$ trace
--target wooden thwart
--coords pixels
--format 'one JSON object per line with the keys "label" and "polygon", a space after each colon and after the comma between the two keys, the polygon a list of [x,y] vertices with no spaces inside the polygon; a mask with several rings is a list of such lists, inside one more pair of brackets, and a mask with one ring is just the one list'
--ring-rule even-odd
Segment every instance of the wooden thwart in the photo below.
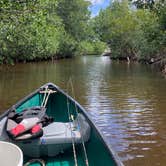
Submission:
{"label": "wooden thwart", "polygon": [[43,94],[44,93],[48,93],[52,94],[53,93],[57,93],[57,91],[49,90],[45,91],[40,91],[39,93]]}

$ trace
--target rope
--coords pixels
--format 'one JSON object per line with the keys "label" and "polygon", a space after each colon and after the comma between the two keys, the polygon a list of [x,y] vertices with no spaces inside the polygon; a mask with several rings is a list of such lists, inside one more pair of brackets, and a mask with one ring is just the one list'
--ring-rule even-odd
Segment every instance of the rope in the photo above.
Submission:
{"label": "rope", "polygon": [[[84,153],[85,160],[86,166],[89,166],[89,163],[86,149],[82,136],[80,131],[81,138],[81,141]],[[70,83],[72,91],[72,94],[75,100],[75,95],[73,85],[71,77],[68,82],[68,85]],[[78,109],[75,101],[74,103],[77,116],[78,114]],[[80,126],[79,118],[77,121],[79,126]]]}
{"label": "rope", "polygon": [[32,164],[33,163],[38,163],[42,166],[46,166],[45,161],[41,159],[32,159],[30,160],[24,164],[24,166],[28,166]]}
{"label": "rope", "polygon": [[[44,96],[43,101],[41,105],[42,106],[43,106],[45,101],[46,95],[48,93],[44,93]],[[48,86],[46,86],[45,88],[46,92],[48,90]]]}
{"label": "rope", "polygon": [[53,89],[48,89],[48,85],[45,89],[45,91],[41,91],[40,93],[44,93],[44,96],[43,101],[41,105],[41,106],[45,107],[47,103],[48,99],[50,95],[50,94],[58,92],[56,91],[51,90]]}
{"label": "rope", "polygon": [[[74,158],[75,166],[78,166],[77,158],[75,146],[73,134],[72,129],[71,123],[70,122],[70,127],[72,139],[72,143]],[[73,116],[72,118],[72,114],[71,116],[70,114],[69,101],[67,96],[67,108],[69,121],[72,122]]]}
{"label": "rope", "polygon": [[52,90],[50,90],[49,89],[48,94],[46,98],[43,106],[45,107],[47,103],[47,102]]}

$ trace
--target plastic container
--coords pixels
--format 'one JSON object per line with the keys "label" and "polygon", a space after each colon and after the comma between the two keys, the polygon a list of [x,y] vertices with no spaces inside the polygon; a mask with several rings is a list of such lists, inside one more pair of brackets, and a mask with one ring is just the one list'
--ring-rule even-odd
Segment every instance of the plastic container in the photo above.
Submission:
{"label": "plastic container", "polygon": [[14,144],[2,141],[0,141],[0,166],[22,166],[23,164],[23,154],[20,148]]}

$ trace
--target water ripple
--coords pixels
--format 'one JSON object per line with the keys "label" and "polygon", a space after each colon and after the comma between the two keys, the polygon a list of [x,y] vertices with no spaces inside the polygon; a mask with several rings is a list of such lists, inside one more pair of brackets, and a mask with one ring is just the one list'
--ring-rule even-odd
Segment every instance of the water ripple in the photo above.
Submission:
{"label": "water ripple", "polygon": [[28,93],[47,82],[53,82],[63,89],[69,92],[66,84],[71,76],[73,79],[73,87],[74,85],[76,99],[83,105],[90,114],[92,118],[104,134],[113,148],[118,154],[123,162],[128,166],[141,165],[161,165],[165,166],[166,161],[165,157],[166,153],[166,124],[166,80],[145,65],[135,64],[129,64],[118,62],[119,63],[113,62],[107,57],[84,56],[68,60],[57,61],[54,63],[50,62],[19,64],[7,68],[3,66],[1,70],[0,85],[0,111],[4,110]]}

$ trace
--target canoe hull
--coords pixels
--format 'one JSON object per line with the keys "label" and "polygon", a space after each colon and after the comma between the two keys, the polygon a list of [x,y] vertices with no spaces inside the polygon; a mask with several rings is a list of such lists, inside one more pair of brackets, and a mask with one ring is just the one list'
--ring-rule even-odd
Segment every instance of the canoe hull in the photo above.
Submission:
{"label": "canoe hull", "polygon": [[[72,115],[76,117],[76,111],[84,116],[86,120],[90,126],[91,130],[90,138],[89,140],[85,145],[89,163],[90,166],[104,166],[119,165],[119,166],[123,165],[116,154],[112,149],[110,145],[107,142],[105,138],[99,130],[95,125],[88,114],[79,103],[77,103],[74,99],[69,96],[58,87],[51,83],[49,83],[44,85],[26,97],[24,98],[14,105],[8,110],[0,117],[0,120],[7,115],[10,111],[10,110],[15,109],[19,112],[26,108],[41,105],[42,101],[42,97],[39,92],[44,88],[47,86],[52,89],[58,92],[56,93],[51,95],[48,101],[47,108],[47,114],[55,117],[56,122],[60,122],[67,123],[69,122],[69,119],[67,111],[69,105],[69,111],[70,109]],[[66,151],[62,153],[55,157],[45,157],[45,160],[48,165],[52,162],[53,163],[66,163],[66,166],[69,165],[74,165],[74,160],[72,147]],[[85,165],[85,156],[82,145],[77,145],[76,150],[78,161],[78,165],[81,166]],[[55,146],[49,146],[49,150],[48,149],[43,151],[48,151],[43,153],[48,154],[46,153],[50,150],[50,152],[55,150],[55,149],[56,144]],[[25,161],[30,158],[25,156]],[[34,153],[33,157],[37,157]],[[52,155],[54,156],[57,153],[55,152],[56,153]],[[46,149],[44,147],[44,146],[42,148]],[[66,146],[68,146],[67,143]],[[67,105],[68,102],[68,107]],[[35,153],[35,148],[34,151]]]}

